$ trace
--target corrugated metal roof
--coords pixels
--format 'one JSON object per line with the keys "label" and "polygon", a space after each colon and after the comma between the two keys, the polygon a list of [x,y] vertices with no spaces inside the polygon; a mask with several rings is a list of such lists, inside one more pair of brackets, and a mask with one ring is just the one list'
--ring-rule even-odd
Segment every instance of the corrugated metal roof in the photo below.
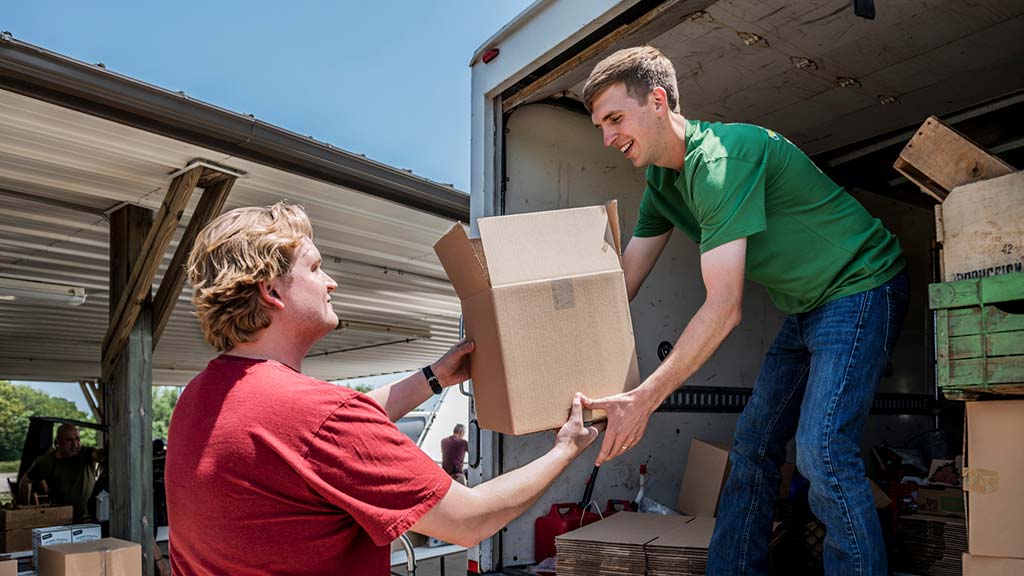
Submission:
{"label": "corrugated metal roof", "polygon": [[[393,327],[394,333],[341,329],[315,345],[303,371],[326,380],[414,369],[438,358],[458,337],[460,306],[432,250],[432,243],[452,224],[449,220],[354,190],[106,120],[8,91],[0,92],[0,277],[63,283],[86,287],[89,301],[78,308],[0,302],[0,378],[60,380],[91,379],[99,377],[100,344],[108,324],[108,223],[102,213],[126,202],[157,210],[170,182],[170,174],[200,157],[247,173],[235,183],[225,209],[248,205],[265,205],[284,199],[303,204],[311,217],[326,269],[340,284],[333,302],[341,319]],[[154,354],[154,384],[183,385],[215,354],[202,340],[186,289]],[[167,266],[176,238],[163,265]]]}

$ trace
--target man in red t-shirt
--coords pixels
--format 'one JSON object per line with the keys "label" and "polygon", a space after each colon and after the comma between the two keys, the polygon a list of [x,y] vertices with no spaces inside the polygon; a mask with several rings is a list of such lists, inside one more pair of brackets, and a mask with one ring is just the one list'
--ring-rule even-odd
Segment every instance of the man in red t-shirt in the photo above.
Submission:
{"label": "man in red t-shirt", "polygon": [[465,455],[468,450],[468,442],[464,439],[465,431],[463,424],[457,424],[454,428],[452,436],[445,438],[441,441],[442,459],[442,467],[452,478],[461,482],[465,483],[465,476],[463,468],[463,463]]}
{"label": "man in red t-shirt", "polygon": [[339,320],[330,302],[336,284],[322,269],[309,220],[301,207],[281,203],[267,208],[239,208],[217,218],[199,234],[188,264],[193,300],[206,341],[224,353],[191,381],[177,402],[169,433],[165,474],[172,569],[177,576],[227,574],[380,575],[389,573],[389,544],[408,529],[470,547],[498,530],[533,504],[555,477],[599,435],[597,429],[583,426],[580,394],[575,398],[568,422],[559,430],[553,449],[532,463],[471,489],[455,482],[392,423],[443,388],[467,379],[472,342],[461,341],[434,364],[389,386],[364,394],[303,375],[300,366],[313,344],[336,328]]}

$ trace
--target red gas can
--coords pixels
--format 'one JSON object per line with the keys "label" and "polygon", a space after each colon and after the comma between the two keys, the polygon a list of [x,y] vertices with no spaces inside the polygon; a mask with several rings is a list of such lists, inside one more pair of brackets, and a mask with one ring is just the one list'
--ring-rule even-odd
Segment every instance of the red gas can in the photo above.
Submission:
{"label": "red gas can", "polygon": [[631,511],[636,511],[636,506],[632,501],[621,499],[609,499],[602,515],[606,518],[618,512],[626,510]]}
{"label": "red gas can", "polygon": [[556,555],[555,538],[560,535],[597,521],[601,519],[601,515],[591,512],[583,512],[577,503],[557,503],[552,505],[548,514],[540,517],[535,521],[535,551],[534,558],[537,563]]}

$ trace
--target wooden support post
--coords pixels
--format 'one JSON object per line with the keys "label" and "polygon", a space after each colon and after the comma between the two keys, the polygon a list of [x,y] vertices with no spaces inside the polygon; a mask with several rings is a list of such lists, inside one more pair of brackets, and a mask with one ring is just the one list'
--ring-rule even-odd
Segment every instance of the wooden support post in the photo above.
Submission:
{"label": "wooden support post", "polygon": [[101,424],[104,422],[103,417],[102,410],[100,409],[98,401],[89,382],[83,381],[79,381],[80,388],[91,410],[94,419],[96,423]]}
{"label": "wooden support post", "polygon": [[[143,301],[149,298],[154,277],[180,221],[183,212],[204,170],[200,165],[177,176],[172,182],[162,205],[140,248],[137,256],[127,269],[129,275],[123,292],[116,293],[116,307],[112,310],[110,323],[102,346],[103,354],[102,374],[106,381],[125,345],[140,310]],[[111,302],[115,302],[113,290]]]}
{"label": "wooden support post", "polygon": [[[152,435],[152,304],[149,293],[152,277],[138,296],[131,296],[138,309],[125,335],[123,349],[104,382],[105,410],[110,432],[108,448],[108,463],[111,505],[110,536],[141,543],[142,547],[142,575],[153,576],[152,544],[154,540],[153,519]],[[152,216],[151,211],[130,204],[111,214],[110,255],[110,299],[112,322],[119,303],[126,301],[125,295],[137,278],[133,265],[143,253]],[[112,352],[104,349],[104,358]]]}
{"label": "wooden support post", "polygon": [[204,226],[219,215],[230,192],[236,178],[232,176],[225,176],[205,189],[188,223],[165,275],[161,282],[154,301],[153,344],[155,348],[170,317],[176,303],[182,291],[186,276],[187,259],[199,232]]}

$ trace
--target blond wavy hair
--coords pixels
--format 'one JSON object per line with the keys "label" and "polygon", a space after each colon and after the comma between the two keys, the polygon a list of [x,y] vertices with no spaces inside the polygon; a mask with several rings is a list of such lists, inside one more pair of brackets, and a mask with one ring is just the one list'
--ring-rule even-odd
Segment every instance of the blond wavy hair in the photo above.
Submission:
{"label": "blond wavy hair", "polygon": [[587,110],[591,112],[594,99],[608,88],[617,83],[623,83],[629,95],[641,106],[647,104],[647,97],[654,88],[660,87],[666,90],[668,108],[674,112],[679,112],[679,95],[676,74],[672,62],[653,46],[641,46],[618,50],[597,64],[589,76],[584,86],[582,97]]}
{"label": "blond wavy hair", "polygon": [[256,333],[270,325],[270,317],[260,295],[259,284],[289,274],[295,249],[307,238],[312,239],[313,231],[308,217],[301,206],[280,202],[271,206],[238,208],[222,214],[211,222],[199,233],[188,261],[188,276],[193,289],[192,301],[205,338],[218,351],[229,351],[238,344],[250,341]]}

